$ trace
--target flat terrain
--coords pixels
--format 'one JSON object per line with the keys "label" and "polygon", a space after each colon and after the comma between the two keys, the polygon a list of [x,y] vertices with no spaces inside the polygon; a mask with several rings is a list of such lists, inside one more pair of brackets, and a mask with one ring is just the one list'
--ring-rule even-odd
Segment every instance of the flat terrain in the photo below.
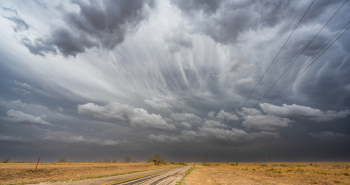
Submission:
{"label": "flat terrain", "polygon": [[85,180],[70,182],[53,182],[55,183],[48,182],[40,183],[37,185],[128,185],[145,184],[149,185],[153,184],[162,185],[174,185],[183,178],[184,175],[188,170],[191,166],[179,166],[175,167],[171,167],[155,170],[133,173],[122,175],[108,177],[95,179]]}
{"label": "flat terrain", "polygon": [[164,165],[156,166],[152,163],[108,163],[107,169],[105,166],[105,163],[39,163],[37,170],[35,173],[33,171],[35,167],[36,163],[0,163],[0,184],[22,184],[42,182],[47,182],[49,181],[54,182],[61,181],[70,182],[80,180],[92,179],[104,177],[120,175],[128,173],[133,173],[139,171],[147,171],[156,169],[160,169],[172,167],[179,167],[179,165]]}
{"label": "flat terrain", "polygon": [[291,163],[284,162],[282,163],[239,163],[235,165],[237,163],[211,163],[211,166],[203,166],[203,164],[197,163],[194,169],[185,179],[185,183],[189,185],[206,184],[284,184],[345,184],[350,184],[350,162],[325,162]]}

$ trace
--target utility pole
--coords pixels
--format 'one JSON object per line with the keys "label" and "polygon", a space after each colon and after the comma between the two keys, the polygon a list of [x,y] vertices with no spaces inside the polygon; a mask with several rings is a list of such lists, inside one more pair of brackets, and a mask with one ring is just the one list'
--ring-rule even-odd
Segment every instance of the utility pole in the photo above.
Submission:
{"label": "utility pole", "polygon": [[207,162],[207,153],[206,155],[206,164]]}

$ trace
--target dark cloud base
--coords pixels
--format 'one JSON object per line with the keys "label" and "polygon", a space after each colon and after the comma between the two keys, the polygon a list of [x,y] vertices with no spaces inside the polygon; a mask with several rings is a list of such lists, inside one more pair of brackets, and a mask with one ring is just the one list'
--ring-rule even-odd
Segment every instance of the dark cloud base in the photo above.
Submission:
{"label": "dark cloud base", "polygon": [[[0,19],[10,25],[0,37],[3,42],[0,47],[0,159],[7,158],[14,160],[35,161],[40,156],[44,163],[64,158],[70,161],[81,161],[111,159],[122,161],[127,155],[139,161],[145,161],[151,154],[160,153],[168,161],[204,161],[207,153],[209,161],[261,162],[270,154],[275,161],[349,161],[350,122],[350,86],[349,33],[345,33],[330,49],[266,109],[260,111],[261,107],[331,38],[343,27],[350,18],[348,1],[340,10],[279,82],[254,110],[253,107],[262,96],[341,5],[345,1],[315,1],[298,28],[243,109],[239,109],[311,2],[299,1],[276,1],[272,2],[250,1],[159,1],[82,1],[76,0],[53,5],[49,1],[23,1],[20,8],[14,3],[4,1]],[[249,123],[244,118],[251,109],[258,117]],[[44,20],[45,12],[53,12],[54,25]],[[33,33],[44,24],[49,28],[47,33]],[[242,129],[236,138],[237,128]]]}

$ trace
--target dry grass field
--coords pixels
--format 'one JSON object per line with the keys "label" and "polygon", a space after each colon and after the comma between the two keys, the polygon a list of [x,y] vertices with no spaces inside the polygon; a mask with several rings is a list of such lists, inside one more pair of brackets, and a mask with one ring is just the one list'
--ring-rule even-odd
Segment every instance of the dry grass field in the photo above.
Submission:
{"label": "dry grass field", "polygon": [[185,183],[189,185],[206,184],[281,184],[345,184],[350,185],[350,162],[295,162],[297,163],[285,162],[279,163],[238,163],[237,166],[236,163],[213,163],[209,166],[205,166],[202,164],[197,163],[194,170],[185,178]]}
{"label": "dry grass field", "polygon": [[72,163],[66,162],[64,163],[39,163],[37,170],[35,173],[33,171],[35,167],[36,163],[0,163],[0,184],[21,184],[30,183],[45,182],[49,181],[53,182],[58,181],[71,181],[87,179],[112,176],[125,173],[129,173],[139,171],[143,171],[164,168],[170,167],[176,165],[162,165],[156,166],[152,163],[109,163],[106,169],[106,163]]}

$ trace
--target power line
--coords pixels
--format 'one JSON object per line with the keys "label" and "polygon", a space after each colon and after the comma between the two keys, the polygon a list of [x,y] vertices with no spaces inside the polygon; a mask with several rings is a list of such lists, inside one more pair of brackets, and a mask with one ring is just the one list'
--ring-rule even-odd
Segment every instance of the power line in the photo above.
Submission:
{"label": "power line", "polygon": [[[325,27],[338,12],[343,6],[347,1],[347,0],[344,1],[344,2],[338,9],[331,17],[326,23],[320,30],[306,46],[299,54],[294,60],[282,74],[277,80],[264,95],[258,102],[254,107],[255,108],[268,93],[277,83],[281,78],[289,69],[296,61],[306,49],[313,41]],[[254,109],[251,109],[248,113],[242,120],[238,125],[240,125],[250,113]],[[236,137],[240,131],[240,129],[244,126],[242,125],[238,130],[232,139]],[[226,144],[224,143],[230,139],[231,138],[229,138],[232,133],[230,133],[225,142],[220,144],[221,148],[223,145],[221,144]],[[341,30],[344,29],[349,22],[330,40],[330,41],[337,35],[338,35]],[[261,112],[259,111],[248,124]],[[260,80],[257,85],[259,84],[262,78],[263,78],[267,71],[266,71],[263,76]],[[320,52],[329,42],[319,51]],[[309,10],[312,4],[311,4],[307,11]],[[272,62],[269,67],[268,69],[269,69],[271,65],[274,62]],[[257,86],[256,85],[253,91],[254,91]],[[283,44],[283,46],[281,49],[285,46]],[[304,17],[306,13],[305,13],[303,17]],[[274,60],[273,61],[276,59],[277,55]],[[274,99],[270,102],[271,103]],[[243,107],[242,105],[241,110]],[[290,38],[289,36],[288,40]],[[327,50],[329,48],[328,46]],[[321,56],[323,54],[322,52]],[[251,92],[250,96],[252,94]],[[277,97],[278,96],[274,97],[277,98]],[[245,102],[246,103],[248,99]],[[299,22],[300,23],[301,19]],[[294,32],[295,28],[293,31]],[[290,84],[287,86],[288,87]],[[282,93],[284,90],[281,92]]]}
{"label": "power line", "polygon": [[[253,108],[255,108],[270,91],[277,83],[282,77],[290,68],[296,61],[307,48],[314,40],[319,34],[326,26],[338,12],[343,6],[347,1],[347,0],[344,1],[344,2],[338,9],[331,17],[326,23],[313,38],[299,54],[294,60],[288,67],[280,76],[269,89],[262,97],[254,106]],[[242,120],[238,125],[238,127],[253,110],[252,108],[247,114],[246,116],[242,118]],[[346,27],[349,23],[347,23],[340,31]],[[228,136],[227,138],[228,140],[230,136]],[[332,40],[334,38],[333,36]]]}
{"label": "power line", "polygon": [[[261,81],[264,77],[274,62],[284,47],[295,31],[298,26],[305,16],[315,1],[315,0],[312,1],[312,2],[302,17],[299,21],[298,23],[283,45],[273,60],[270,64],[265,72],[251,92],[250,94],[245,101],[239,110],[241,110],[244,106],[255,90],[260,83]],[[233,118],[230,124],[228,125],[232,125],[232,124],[234,120],[234,118]],[[237,117],[236,114],[235,116]]]}
{"label": "power line", "polygon": [[[275,94],[268,102],[264,107],[262,107],[260,111],[258,109],[258,111],[254,116],[246,125],[250,124],[255,118],[256,116],[260,114],[260,112],[264,110],[266,108],[282,93],[302,74],[324,53],[346,32],[350,29],[350,27],[348,28],[337,38],[319,55],[318,54],[335,38],[350,22],[350,20],[342,29],[338,31],[338,32],[327,44],[323,46],[319,52],[306,63],[303,67],[301,71],[299,71],[293,78],[295,79],[292,79]],[[238,130],[232,139],[233,139],[238,135],[241,130]],[[242,128],[244,124],[240,127]],[[221,146],[223,146],[222,144]]]}
{"label": "power line", "polygon": [[[270,64],[267,69],[262,76],[258,82],[249,95],[239,110],[240,111],[244,106],[247,102],[248,100],[251,96],[266,74],[276,59],[282,50],[293,34],[305,16],[310,9],[313,4],[316,1],[314,0],[313,0],[311,4],[309,6],[305,13],[303,14],[302,18],[301,18],[296,26],[283,45],[275,57]],[[237,116],[237,115],[234,116],[236,117],[232,119],[232,120],[229,124],[229,126],[231,126],[233,122]]]}

